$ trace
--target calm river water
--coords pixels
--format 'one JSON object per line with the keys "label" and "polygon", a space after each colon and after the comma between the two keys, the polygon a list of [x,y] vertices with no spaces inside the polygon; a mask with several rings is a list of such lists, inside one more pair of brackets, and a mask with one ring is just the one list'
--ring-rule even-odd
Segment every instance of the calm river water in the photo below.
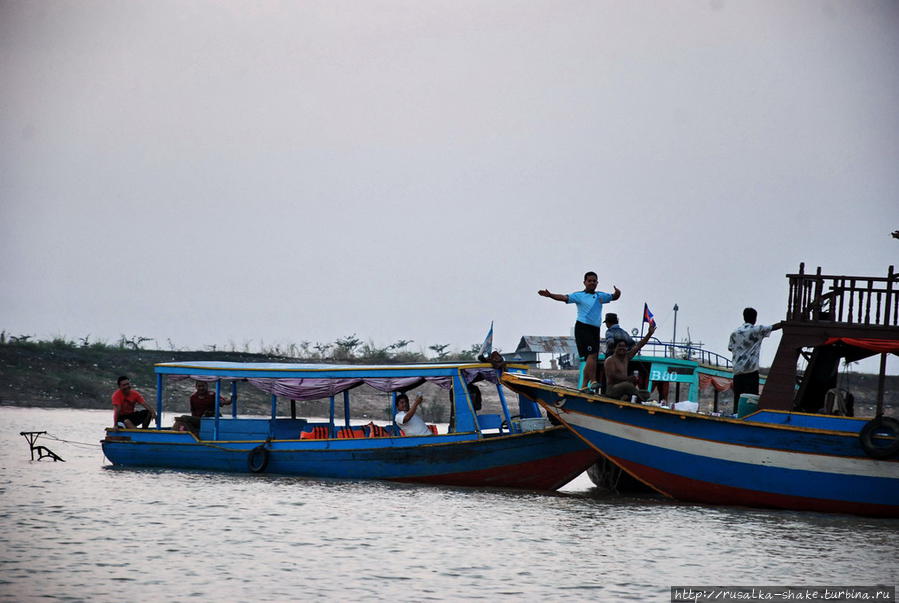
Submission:
{"label": "calm river water", "polygon": [[[97,444],[110,417],[109,411],[0,408],[0,501],[0,599],[14,601],[46,599],[105,601],[135,600],[274,601],[325,598],[340,600],[453,600],[478,598],[520,600],[668,600],[671,585],[895,585],[899,580],[899,520],[875,520],[855,517],[680,504],[661,499],[602,496],[583,475],[559,493],[522,492],[171,471],[112,469]],[[22,431],[40,431],[84,445],[40,439],[68,462],[32,462]]]}

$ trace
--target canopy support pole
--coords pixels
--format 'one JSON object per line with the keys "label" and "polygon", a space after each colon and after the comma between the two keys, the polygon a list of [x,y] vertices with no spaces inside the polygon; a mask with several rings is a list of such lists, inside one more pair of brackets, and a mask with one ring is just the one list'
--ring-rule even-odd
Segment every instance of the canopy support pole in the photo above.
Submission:
{"label": "canopy support pole", "polygon": [[[508,427],[508,430],[511,434],[512,430],[512,423],[511,418],[506,400],[504,394],[501,382],[499,380],[500,375],[501,377],[500,371],[497,371],[497,375],[498,379],[497,384],[497,390],[501,404],[506,423]],[[500,433],[502,430],[500,427]]]}
{"label": "canopy support pole", "polygon": [[344,419],[344,424],[346,428],[350,428],[350,416],[349,393],[347,389],[343,393]]}
{"label": "canopy support pole", "polygon": [[330,407],[329,414],[329,438],[335,437],[335,398],[332,394],[329,398]]}
{"label": "canopy support pole", "polygon": [[220,404],[221,400],[221,379],[217,379],[215,385],[215,402],[214,407],[215,411],[214,424],[214,439],[218,439],[220,424],[220,420],[221,408]]}
{"label": "canopy support pole", "polygon": [[231,397],[231,410],[232,418],[237,418],[237,408],[238,404],[237,389],[237,380],[232,380],[230,385]]}
{"label": "canopy support pole", "polygon": [[394,428],[394,434],[399,434],[399,428],[396,422],[396,413],[397,415],[396,406],[397,392],[393,391],[390,395],[391,403],[391,410],[390,415]]}
{"label": "canopy support pole", "polygon": [[880,418],[883,414],[884,400],[885,380],[887,356],[887,353],[883,352],[881,356],[880,368],[878,380],[878,385],[876,409],[876,417]]}
{"label": "canopy support pole", "polygon": [[163,398],[164,382],[162,374],[156,374],[156,407],[157,412],[156,419],[156,428],[161,429],[163,406]]}

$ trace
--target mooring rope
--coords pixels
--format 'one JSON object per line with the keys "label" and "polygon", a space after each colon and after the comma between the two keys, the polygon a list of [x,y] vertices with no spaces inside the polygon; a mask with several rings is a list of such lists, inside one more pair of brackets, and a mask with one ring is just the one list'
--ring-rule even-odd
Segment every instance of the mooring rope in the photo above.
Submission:
{"label": "mooring rope", "polygon": [[100,444],[96,444],[69,440],[63,439],[49,433],[43,434],[46,438],[65,443],[78,446],[78,445],[88,447],[100,447]]}

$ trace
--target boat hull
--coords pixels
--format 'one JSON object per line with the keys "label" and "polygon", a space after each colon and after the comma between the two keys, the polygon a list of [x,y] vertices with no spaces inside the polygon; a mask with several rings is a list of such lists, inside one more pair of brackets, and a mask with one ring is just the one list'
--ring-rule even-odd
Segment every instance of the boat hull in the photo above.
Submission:
{"label": "boat hull", "polygon": [[[266,461],[263,471],[267,473],[308,477],[362,480],[369,479],[464,486],[555,490],[571,480],[596,461],[598,453],[563,428],[480,438],[475,434],[335,440],[229,441],[200,441],[190,433],[152,430],[110,430],[102,444],[105,456],[116,466],[133,467],[156,467],[211,471],[252,472],[251,463],[258,468],[264,456]],[[266,452],[257,452],[251,461],[251,452],[262,445]]]}
{"label": "boat hull", "polygon": [[[827,417],[827,429],[809,426],[822,421],[815,417],[764,411],[757,420],[720,418],[610,400],[525,379],[503,377],[506,385],[538,402],[580,438],[635,477],[667,496],[686,501],[895,517],[899,516],[899,460],[876,460],[865,455],[857,436],[863,420]],[[788,418],[779,422],[777,416]]]}

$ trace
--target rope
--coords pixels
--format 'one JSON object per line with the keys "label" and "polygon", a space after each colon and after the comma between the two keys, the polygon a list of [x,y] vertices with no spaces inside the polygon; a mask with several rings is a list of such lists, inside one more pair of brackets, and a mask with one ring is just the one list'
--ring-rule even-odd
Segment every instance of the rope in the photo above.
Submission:
{"label": "rope", "polygon": [[[57,437],[53,434],[48,433],[43,435],[49,439],[75,446],[81,446],[93,448],[98,448],[102,445],[97,444],[68,440]],[[246,453],[247,450],[231,448],[203,442],[199,442],[194,445],[199,445],[203,446],[228,452],[241,453]],[[266,444],[270,443],[270,438],[265,441]]]}
{"label": "rope", "polygon": [[57,441],[77,446],[92,447],[100,447],[100,444],[89,443],[67,440],[60,438],[52,434],[48,433],[47,434],[43,434],[46,438]]}

